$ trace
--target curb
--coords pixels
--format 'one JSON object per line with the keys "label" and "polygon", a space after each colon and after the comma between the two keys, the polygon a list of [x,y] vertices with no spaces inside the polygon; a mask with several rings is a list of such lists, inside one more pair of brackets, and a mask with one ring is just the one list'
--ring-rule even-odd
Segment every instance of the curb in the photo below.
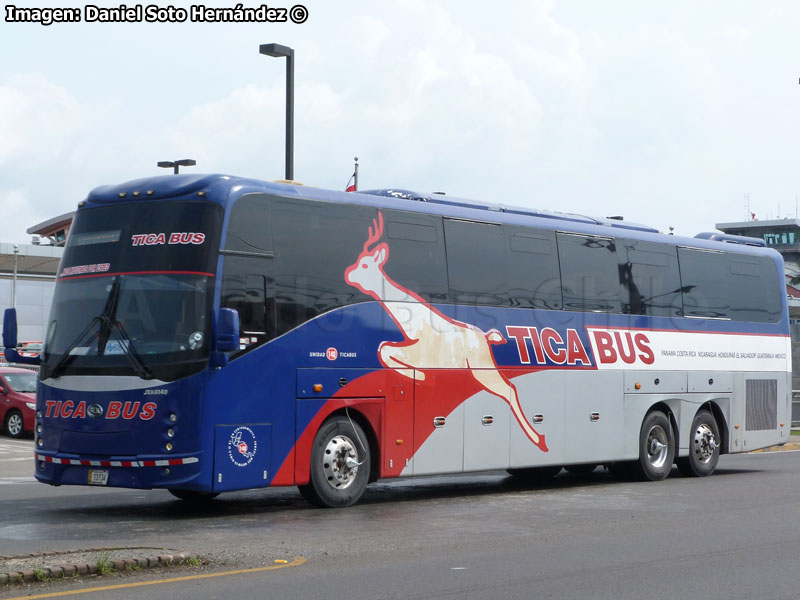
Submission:
{"label": "curb", "polygon": [[[87,575],[106,574],[138,570],[149,568],[184,565],[191,560],[201,560],[200,554],[192,553],[182,553],[162,554],[136,558],[118,558],[108,561],[101,570],[99,561],[92,564],[82,562],[38,569],[27,569],[9,572],[0,572],[0,586],[7,586]],[[0,557],[0,559],[37,559],[68,554],[117,551],[126,549],[101,548],[82,551],[58,552],[46,552],[20,556]]]}

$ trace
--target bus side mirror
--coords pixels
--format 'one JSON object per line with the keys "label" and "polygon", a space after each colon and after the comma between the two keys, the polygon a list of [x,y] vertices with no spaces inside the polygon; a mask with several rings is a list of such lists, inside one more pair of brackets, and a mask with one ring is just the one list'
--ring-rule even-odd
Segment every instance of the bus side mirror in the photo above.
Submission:
{"label": "bus side mirror", "polygon": [[17,329],[16,308],[8,308],[4,310],[3,331],[3,344],[6,349],[16,349],[18,340],[17,337]]}
{"label": "bus side mirror", "polygon": [[217,314],[215,333],[215,347],[218,352],[230,352],[239,349],[239,327],[240,329],[239,315],[237,310],[228,308],[220,308]]}
{"label": "bus side mirror", "polygon": [[220,368],[224,366],[228,363],[228,357],[226,353],[239,349],[239,329],[240,325],[238,311],[228,308],[222,308],[217,311],[214,326],[214,350],[211,354],[211,366],[214,368]]}
{"label": "bus side mirror", "polygon": [[20,356],[16,349],[17,343],[17,321],[15,308],[9,308],[4,311],[3,328],[3,340],[5,361],[9,363],[28,364],[37,365],[41,364],[41,360],[40,356],[32,357]]}

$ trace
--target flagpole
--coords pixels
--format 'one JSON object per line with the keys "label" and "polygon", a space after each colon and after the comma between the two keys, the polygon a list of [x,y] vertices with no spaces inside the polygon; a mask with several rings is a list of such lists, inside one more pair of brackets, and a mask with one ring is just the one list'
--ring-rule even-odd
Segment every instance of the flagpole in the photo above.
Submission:
{"label": "flagpole", "polygon": [[359,190],[358,189],[358,157],[354,157],[355,164],[354,177],[354,183],[355,191]]}

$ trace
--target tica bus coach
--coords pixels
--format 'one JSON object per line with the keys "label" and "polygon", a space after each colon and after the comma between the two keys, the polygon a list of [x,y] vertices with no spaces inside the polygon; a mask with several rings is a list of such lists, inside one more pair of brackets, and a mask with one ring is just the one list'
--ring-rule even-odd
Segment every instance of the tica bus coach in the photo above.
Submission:
{"label": "tica bus coach", "polygon": [[[577,472],[601,465],[648,480],[664,480],[675,465],[688,476],[710,476],[721,455],[786,443],[790,432],[790,336],[781,256],[758,240],[715,233],[683,238],[617,219],[600,219],[393,190],[346,193],[218,175],[172,175],[98,188],[79,204],[60,265],[41,362],[36,405],[35,477],[46,484],[165,488],[181,499],[198,500],[236,489],[295,485],[315,506],[342,507],[358,501],[369,482],[382,478],[502,469],[521,476],[551,476],[564,467]],[[11,309],[3,327],[7,352],[14,352],[17,322]]]}

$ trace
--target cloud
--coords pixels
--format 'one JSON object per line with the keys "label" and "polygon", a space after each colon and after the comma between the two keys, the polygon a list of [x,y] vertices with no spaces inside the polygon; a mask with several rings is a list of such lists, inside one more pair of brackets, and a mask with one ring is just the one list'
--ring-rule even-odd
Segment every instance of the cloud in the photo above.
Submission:
{"label": "cloud", "polygon": [[56,160],[64,153],[70,139],[80,130],[82,118],[79,102],[64,88],[51,83],[41,74],[26,74],[9,78],[0,88],[0,167],[16,163],[33,163],[42,164]]}

